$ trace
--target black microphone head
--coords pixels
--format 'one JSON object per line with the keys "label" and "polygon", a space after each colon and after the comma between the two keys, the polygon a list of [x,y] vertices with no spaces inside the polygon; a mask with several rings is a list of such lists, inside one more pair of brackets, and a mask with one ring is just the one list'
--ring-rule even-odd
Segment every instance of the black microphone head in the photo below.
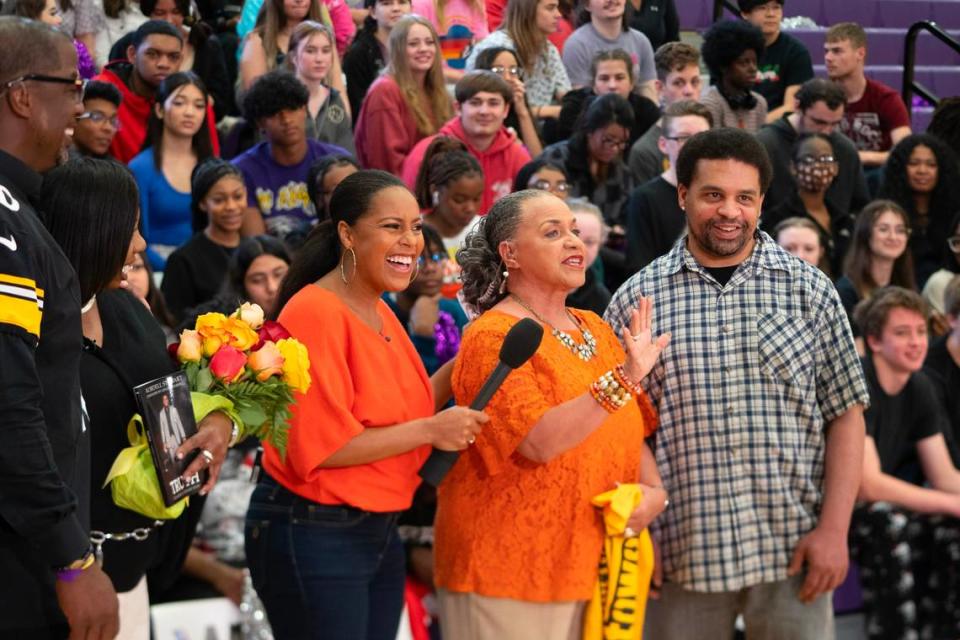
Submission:
{"label": "black microphone head", "polygon": [[542,326],[531,318],[523,318],[513,325],[504,338],[499,354],[499,361],[512,369],[518,368],[531,358],[537,350],[542,340],[544,331]]}

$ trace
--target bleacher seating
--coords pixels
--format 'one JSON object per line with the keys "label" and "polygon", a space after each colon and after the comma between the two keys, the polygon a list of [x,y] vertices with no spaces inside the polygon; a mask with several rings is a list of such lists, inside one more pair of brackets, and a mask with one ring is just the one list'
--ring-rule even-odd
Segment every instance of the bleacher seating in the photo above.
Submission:
{"label": "bleacher seating", "polygon": [[[790,17],[806,16],[817,24],[818,28],[794,29],[788,32],[803,42],[810,52],[817,76],[825,76],[822,53],[827,26],[845,21],[855,21],[865,27],[868,39],[867,76],[901,90],[904,59],[904,40],[908,27],[919,20],[932,20],[960,41],[960,0],[790,0],[786,5],[785,16]],[[960,95],[960,56],[928,33],[920,33],[917,43],[915,78],[940,98]],[[677,3],[682,29],[702,31],[712,24],[713,0],[682,0]],[[913,130],[924,131],[932,116],[933,108],[929,106],[913,106]],[[725,17],[733,18],[728,11]]]}

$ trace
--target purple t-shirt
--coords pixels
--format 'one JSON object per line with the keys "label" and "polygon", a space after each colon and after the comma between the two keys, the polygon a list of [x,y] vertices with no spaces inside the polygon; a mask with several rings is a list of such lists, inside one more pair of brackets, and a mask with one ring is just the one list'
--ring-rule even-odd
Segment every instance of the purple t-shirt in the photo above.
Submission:
{"label": "purple t-shirt", "polygon": [[318,219],[313,205],[309,200],[306,182],[309,169],[314,162],[330,154],[350,154],[339,146],[308,139],[308,150],[303,160],[295,165],[286,166],[278,164],[271,155],[268,141],[259,143],[233,160],[243,175],[248,194],[248,206],[261,210],[268,233],[282,239],[296,233],[306,234]]}

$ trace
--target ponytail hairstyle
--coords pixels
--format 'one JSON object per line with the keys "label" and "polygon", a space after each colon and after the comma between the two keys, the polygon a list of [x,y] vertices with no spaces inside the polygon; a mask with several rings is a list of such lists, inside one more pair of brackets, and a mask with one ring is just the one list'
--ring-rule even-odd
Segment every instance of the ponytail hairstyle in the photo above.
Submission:
{"label": "ponytail hairstyle", "polygon": [[456,260],[461,269],[463,301],[477,313],[482,313],[494,306],[507,296],[503,273],[505,268],[499,253],[499,243],[513,239],[515,235],[527,203],[537,198],[553,196],[542,191],[529,189],[509,194],[499,199],[466,237],[462,246],[456,254]]}
{"label": "ponytail hairstyle", "polygon": [[339,263],[343,251],[337,227],[341,221],[352,227],[369,212],[375,196],[385,189],[400,187],[406,191],[406,184],[394,175],[378,170],[363,170],[346,177],[335,189],[331,199],[329,211],[330,217],[313,228],[298,251],[282,284],[277,303],[277,314],[298,291],[335,269]]}
{"label": "ponytail hairstyle", "polygon": [[474,175],[483,175],[481,166],[475,157],[467,151],[465,144],[459,140],[446,136],[437,136],[427,147],[415,181],[414,194],[422,211],[433,207],[432,190],[446,186],[463,176]]}
{"label": "ponytail hairstyle", "polygon": [[197,164],[191,175],[191,213],[192,231],[196,233],[204,230],[208,224],[208,214],[200,208],[200,204],[214,186],[222,179],[229,176],[234,177],[245,185],[243,175],[235,164],[220,158],[212,157]]}

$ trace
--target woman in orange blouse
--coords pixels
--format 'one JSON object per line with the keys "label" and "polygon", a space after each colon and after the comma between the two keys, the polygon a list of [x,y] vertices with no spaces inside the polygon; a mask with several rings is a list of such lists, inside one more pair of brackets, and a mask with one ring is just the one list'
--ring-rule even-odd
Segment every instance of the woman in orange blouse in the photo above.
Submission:
{"label": "woman in orange blouse", "polygon": [[423,249],[422,224],[416,200],[399,179],[381,171],[362,171],[345,178],[333,193],[329,208],[331,218],[315,228],[291,265],[279,295],[280,322],[308,348],[312,385],[294,404],[286,458],[265,442],[262,477],[251,499],[246,526],[246,551],[252,577],[277,638],[320,638],[336,640],[394,639],[403,605],[404,555],[395,525],[400,512],[408,508],[419,480],[416,473],[433,447],[460,451],[476,438],[486,415],[460,406],[433,414],[449,398],[449,391],[434,388],[406,331],[380,297],[385,291],[402,291],[417,274],[418,259]]}
{"label": "woman in orange blouse", "polygon": [[565,308],[566,294],[584,284],[585,252],[572,213],[560,199],[543,191],[519,191],[498,201],[457,255],[463,269],[464,298],[483,314],[467,327],[453,374],[453,391],[460,400],[473,398],[496,363],[499,346],[510,326],[528,316],[545,325],[544,339],[532,360],[513,372],[485,410],[491,419],[439,488],[436,525],[436,580],[440,595],[442,628],[445,640],[560,639],[579,637],[583,603],[591,598],[596,583],[604,533],[599,512],[590,503],[591,498],[622,483],[641,482],[645,497],[627,524],[639,532],[663,510],[666,500],[652,454],[644,442],[657,425],[652,407],[638,386],[669,341],[669,336],[650,338],[651,301],[642,299],[625,336],[626,356],[614,332],[594,313]]}

